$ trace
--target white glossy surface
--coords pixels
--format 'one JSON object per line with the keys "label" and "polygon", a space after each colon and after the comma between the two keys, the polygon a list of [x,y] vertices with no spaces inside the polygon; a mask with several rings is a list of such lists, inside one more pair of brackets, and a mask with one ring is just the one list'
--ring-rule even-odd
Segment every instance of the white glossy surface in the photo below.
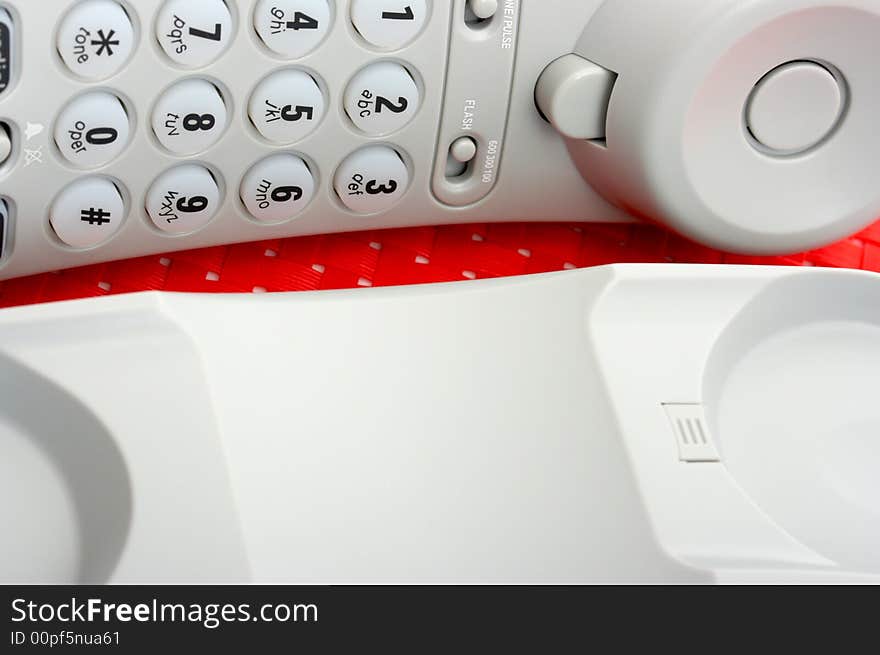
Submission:
{"label": "white glossy surface", "polygon": [[59,26],[57,37],[57,49],[64,63],[73,74],[90,81],[99,81],[110,77],[119,71],[127,62],[135,47],[135,31],[131,20],[121,5],[113,0],[88,0],[72,5]]}
{"label": "white glossy surface", "polygon": [[153,131],[159,142],[171,153],[182,156],[194,155],[209,149],[221,138],[228,124],[228,109],[222,95],[216,86],[207,80],[199,78],[190,78],[178,82],[163,93],[153,109],[152,120]]}
{"label": "white glossy surface", "polygon": [[[880,276],[849,272],[727,267],[623,266],[566,273],[451,285],[309,294],[218,296],[141,294],[3,311],[0,320],[3,349],[48,382],[22,385],[23,373],[9,367],[20,394],[2,407],[6,419],[21,407],[62,409],[33,414],[64,425],[68,449],[94,434],[108,434],[120,457],[95,462],[66,451],[54,465],[112,477],[91,488],[131,490],[108,524],[79,530],[99,544],[109,525],[118,528],[116,545],[93,559],[106,565],[79,574],[78,580],[122,582],[410,583],[421,582],[877,582],[877,490],[871,462],[876,458],[876,418],[869,392],[876,387],[877,310]],[[683,463],[663,405],[669,403],[703,403],[721,450],[721,462]],[[40,480],[52,480],[51,468],[20,447],[4,447]],[[123,493],[95,495],[80,501],[86,516],[106,516],[103,503],[125,497]],[[70,511],[59,491],[45,509],[64,519],[50,529],[68,529]],[[32,419],[18,434],[32,441],[52,432]],[[866,429],[847,427],[842,415],[857,404]],[[68,558],[64,568],[40,570],[64,579],[74,570]],[[810,403],[802,421],[793,410],[795,397]],[[791,391],[791,402],[773,402],[783,384]],[[0,512],[15,512],[14,497],[6,494]],[[778,332],[786,320],[807,331]],[[751,423],[741,404],[767,421]],[[788,371],[817,383],[781,379]],[[99,437],[88,452],[107,452]],[[90,429],[89,415],[104,426],[104,432]],[[124,377],[126,385],[95,384]],[[791,298],[788,313],[775,310]]]}
{"label": "white glossy surface", "polygon": [[163,232],[177,236],[191,233],[200,230],[210,222],[217,213],[220,202],[220,191],[217,181],[209,170],[196,164],[184,164],[167,171],[155,181],[146,198],[146,209],[155,226]]}
{"label": "white glossy surface", "polygon": [[285,69],[273,73],[259,83],[251,95],[249,103],[249,116],[252,123],[263,137],[274,144],[292,144],[301,140],[313,132],[321,122],[326,111],[326,100],[322,91],[314,77],[305,71],[297,69]]}
{"label": "white glossy surface", "polygon": [[79,249],[92,248],[104,243],[113,237],[121,227],[125,216],[125,203],[115,183],[106,178],[97,176],[79,179],[62,191],[53,203],[50,215],[50,221],[52,228],[59,239],[68,246]]}
{"label": "white glossy surface", "polygon": [[170,60],[181,67],[191,69],[199,68],[209,65],[221,56],[232,42],[233,21],[229,8],[224,0],[166,0],[156,18],[155,37]]}
{"label": "white glossy surface", "polygon": [[320,44],[330,31],[332,18],[329,0],[260,0],[254,10],[254,28],[262,41],[273,53],[286,59],[298,59],[312,51]]}
{"label": "white glossy surface", "polygon": [[87,93],[76,98],[62,111],[55,126],[55,142],[64,158],[75,166],[83,168],[97,168],[108,164],[123,152],[130,142],[131,122],[124,106],[118,97],[110,93],[100,91]]}
{"label": "white glossy surface", "polygon": [[240,191],[242,200],[254,219],[267,223],[275,223],[291,220],[304,211],[314,196],[316,185],[314,177],[307,165],[300,157],[285,152],[268,158],[256,164],[248,173],[243,180]]}

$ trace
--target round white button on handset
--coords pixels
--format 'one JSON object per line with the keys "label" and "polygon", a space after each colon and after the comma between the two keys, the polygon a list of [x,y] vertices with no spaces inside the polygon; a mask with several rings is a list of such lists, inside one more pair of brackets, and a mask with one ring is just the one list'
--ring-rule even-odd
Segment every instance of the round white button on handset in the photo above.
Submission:
{"label": "round white button on handset", "polygon": [[188,79],[174,85],[163,94],[153,111],[152,120],[153,131],[162,145],[173,154],[184,156],[194,155],[208,149],[218,141],[226,128],[228,117],[226,105],[220,91],[211,82],[200,79]]}
{"label": "round white button on handset", "polygon": [[291,144],[302,139],[313,131],[320,122],[325,112],[325,99],[320,87],[312,76],[302,70],[288,69],[274,73],[260,83],[253,93],[249,105],[249,115],[253,124],[264,138],[278,144]]}
{"label": "round white button on handset", "polygon": [[65,64],[73,74],[90,81],[104,80],[117,73],[127,61],[135,46],[135,32],[131,19],[121,5],[113,0],[87,0],[74,5],[62,21],[57,36],[57,50]]}
{"label": "round white button on handset", "polygon": [[353,0],[351,7],[351,19],[355,28],[366,41],[378,48],[385,50],[395,50],[405,46],[419,35],[427,22],[428,16],[428,6],[426,0]]}
{"label": "round white button on handset", "polygon": [[380,62],[369,65],[357,74],[349,84],[345,94],[345,110],[352,122],[364,133],[376,136],[389,134],[400,129],[410,122],[418,110],[420,103],[419,89],[411,74],[400,64],[393,62]]}
{"label": "round white button on handset", "polygon": [[385,146],[369,146],[358,151],[345,160],[336,173],[334,187],[340,199],[351,211],[362,214],[371,214],[386,211],[395,205],[407,191],[410,179],[408,168],[399,154],[392,148]]}
{"label": "round white button on handset", "polygon": [[156,37],[168,57],[179,66],[192,69],[207,66],[218,58],[231,43],[233,26],[231,14],[229,8],[224,0],[167,0],[160,11],[156,24]]}
{"label": "round white button on handset", "polygon": [[329,32],[331,21],[331,12],[328,0],[260,0],[254,12],[254,26],[258,35],[269,49],[278,55],[290,59],[296,59],[304,56],[316,48]]}
{"label": "round white button on handset", "polygon": [[245,176],[240,189],[242,201],[252,216],[258,221],[266,223],[280,223],[293,219],[305,209],[313,198],[315,190],[315,180],[306,163],[298,156],[287,153],[281,153],[270,157],[256,164]]}
{"label": "round white button on handset", "polygon": [[207,225],[217,213],[220,203],[220,189],[213,175],[204,167],[194,164],[187,164],[172,169],[164,173],[154,182],[147,195],[146,202],[147,212],[156,227],[164,232],[175,235],[191,234]]}
{"label": "round white button on handset", "polygon": [[120,228],[125,214],[125,206],[123,198],[117,186],[111,180],[101,177],[91,177],[76,181],[61,192],[50,209],[50,224],[60,240],[72,248],[83,249],[95,247],[108,241]]}
{"label": "round white button on handset", "polygon": [[118,156],[125,148],[128,143],[130,134],[130,121],[124,105],[115,95],[105,92],[91,92],[77,98],[62,111],[55,125],[55,142],[63,156],[73,165],[84,168],[95,168],[106,165]]}

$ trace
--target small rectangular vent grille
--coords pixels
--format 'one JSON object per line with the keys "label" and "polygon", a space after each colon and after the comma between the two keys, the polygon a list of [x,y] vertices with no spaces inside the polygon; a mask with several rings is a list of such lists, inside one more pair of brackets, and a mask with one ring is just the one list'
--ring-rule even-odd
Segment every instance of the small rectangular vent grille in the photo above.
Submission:
{"label": "small rectangular vent grille", "polygon": [[667,414],[677,443],[680,460],[686,462],[717,462],[721,460],[710,433],[702,404],[663,404]]}

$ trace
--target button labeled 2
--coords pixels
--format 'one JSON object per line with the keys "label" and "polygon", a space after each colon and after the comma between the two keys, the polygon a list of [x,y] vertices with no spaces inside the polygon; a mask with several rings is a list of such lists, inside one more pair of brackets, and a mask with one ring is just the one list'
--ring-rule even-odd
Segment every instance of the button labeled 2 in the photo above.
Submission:
{"label": "button labeled 2", "polygon": [[167,0],[160,13],[156,25],[156,37],[168,57],[179,66],[186,68],[200,68],[208,65],[220,57],[232,41],[232,18],[229,8],[224,0]]}
{"label": "button labeled 2", "polygon": [[125,207],[122,195],[116,185],[108,179],[101,177],[91,177],[76,181],[65,189],[54,202],[50,211],[50,224],[60,240],[72,248],[83,249],[95,247],[108,241],[120,228],[125,214]]}
{"label": "button labeled 2", "polygon": [[55,129],[55,141],[61,153],[71,164],[83,168],[95,168],[106,165],[118,156],[125,148],[129,140],[130,130],[129,117],[123,104],[115,95],[105,92],[91,92],[77,98],[64,109],[58,119]]}
{"label": "button labeled 2", "polygon": [[369,65],[357,74],[349,84],[345,94],[345,110],[352,122],[363,132],[372,136],[387,135],[400,129],[409,123],[417,112],[420,104],[420,96],[418,87],[412,76],[404,66],[394,62],[380,62]]}
{"label": "button labeled 2", "polygon": [[220,92],[211,82],[200,79],[188,79],[174,85],[163,94],[153,111],[152,124],[155,135],[163,146],[173,154],[184,156],[194,155],[208,149],[217,142],[227,126],[228,115],[226,105]]}
{"label": "button labeled 2", "polygon": [[266,223],[281,223],[292,219],[304,211],[313,198],[315,190],[315,179],[305,162],[297,155],[282,153],[268,158],[255,165],[246,175],[241,186],[241,198],[249,212],[256,220]]}
{"label": "button labeled 2", "polygon": [[210,171],[200,165],[186,164],[172,169],[163,174],[155,181],[147,195],[146,209],[155,226],[164,232],[175,235],[190,234],[202,228],[210,222],[217,213],[220,203],[220,192],[219,185]]}
{"label": "button labeled 2", "polygon": [[301,58],[316,48],[329,32],[331,25],[331,10],[327,0],[260,0],[254,14],[254,26],[257,33],[266,46],[277,55],[289,59]]}
{"label": "button labeled 2", "polygon": [[428,6],[426,0],[353,0],[351,7],[351,19],[355,28],[367,42],[382,50],[394,50],[402,48],[418,36],[428,21]]}
{"label": "button labeled 2", "polygon": [[410,178],[407,166],[397,151],[387,146],[370,146],[357,151],[346,159],[336,173],[334,185],[336,192],[340,199],[351,211],[361,214],[372,214],[386,211],[392,207],[401,199],[408,189]]}
{"label": "button labeled 2", "polygon": [[249,115],[253,124],[264,138],[276,144],[292,144],[306,137],[318,126],[325,112],[325,99],[320,87],[315,79],[305,71],[294,69],[287,69],[274,73],[261,82],[253,93],[249,105]]}

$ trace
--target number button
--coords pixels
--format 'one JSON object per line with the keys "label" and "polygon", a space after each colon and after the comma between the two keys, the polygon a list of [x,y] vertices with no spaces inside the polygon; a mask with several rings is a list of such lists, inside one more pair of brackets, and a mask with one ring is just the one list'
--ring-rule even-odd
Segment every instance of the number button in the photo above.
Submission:
{"label": "number button", "polygon": [[189,156],[205,151],[218,141],[226,128],[228,117],[226,105],[220,92],[211,82],[199,79],[189,79],[175,84],[162,95],[153,112],[152,124],[155,135],[163,146],[172,153],[181,156]]}
{"label": "number button", "polygon": [[331,21],[331,12],[327,0],[260,0],[254,13],[254,21],[256,32],[268,48],[278,55],[288,59],[301,58],[316,48],[329,32]]}
{"label": "number button", "polygon": [[304,211],[314,196],[315,188],[315,180],[307,165],[300,157],[285,152],[268,158],[258,163],[248,172],[243,181],[240,190],[242,201],[250,213],[256,220],[266,223],[279,223],[291,220]]}
{"label": "number button", "polygon": [[345,106],[346,112],[356,127],[365,133],[372,136],[386,135],[399,130],[411,121],[418,109],[420,102],[419,90],[411,74],[402,65],[392,62],[379,62],[368,66],[358,73],[349,84],[345,96]]}
{"label": "number button", "polygon": [[155,226],[164,232],[175,235],[189,234],[197,231],[209,223],[217,213],[220,203],[220,189],[213,175],[204,167],[193,164],[186,164],[167,171],[156,180],[147,194],[146,209]]}
{"label": "number button", "polygon": [[96,168],[106,165],[122,153],[129,141],[130,129],[129,117],[123,104],[116,96],[106,92],[91,92],[79,97],[69,104],[61,113],[55,127],[55,141],[63,156],[73,165],[82,168]]}
{"label": "number button", "polygon": [[125,206],[122,195],[116,185],[108,179],[101,177],[90,177],[75,182],[62,191],[51,207],[50,214],[50,223],[55,233],[61,241],[73,248],[84,249],[95,247],[108,241],[120,229],[125,213]]}
{"label": "number button", "polygon": [[161,46],[169,58],[176,64],[182,67],[192,69],[207,66],[220,57],[232,41],[232,17],[225,0],[168,0],[161,10],[156,25],[156,36]]}
{"label": "number button", "polygon": [[348,209],[361,214],[372,214],[386,211],[396,204],[407,191],[410,178],[408,168],[399,154],[392,148],[385,146],[372,146],[360,150],[349,157],[337,171],[334,184],[338,196]]}
{"label": "number button", "polygon": [[57,49],[63,61],[72,73],[88,81],[96,81],[106,79],[117,73],[123,67],[133,51],[135,43],[135,32],[130,18],[121,5],[113,0],[88,0],[77,4],[70,10],[61,23],[57,38]]}
{"label": "number button", "polygon": [[426,0],[353,0],[351,8],[351,19],[355,28],[367,42],[380,49],[387,50],[394,50],[402,48],[418,36],[428,21],[428,8]]}
{"label": "number button", "polygon": [[311,134],[320,122],[326,110],[324,95],[318,83],[312,76],[301,70],[288,69],[274,73],[258,85],[251,98],[249,105],[249,115],[252,122],[263,137],[274,143],[288,145],[296,142]]}

